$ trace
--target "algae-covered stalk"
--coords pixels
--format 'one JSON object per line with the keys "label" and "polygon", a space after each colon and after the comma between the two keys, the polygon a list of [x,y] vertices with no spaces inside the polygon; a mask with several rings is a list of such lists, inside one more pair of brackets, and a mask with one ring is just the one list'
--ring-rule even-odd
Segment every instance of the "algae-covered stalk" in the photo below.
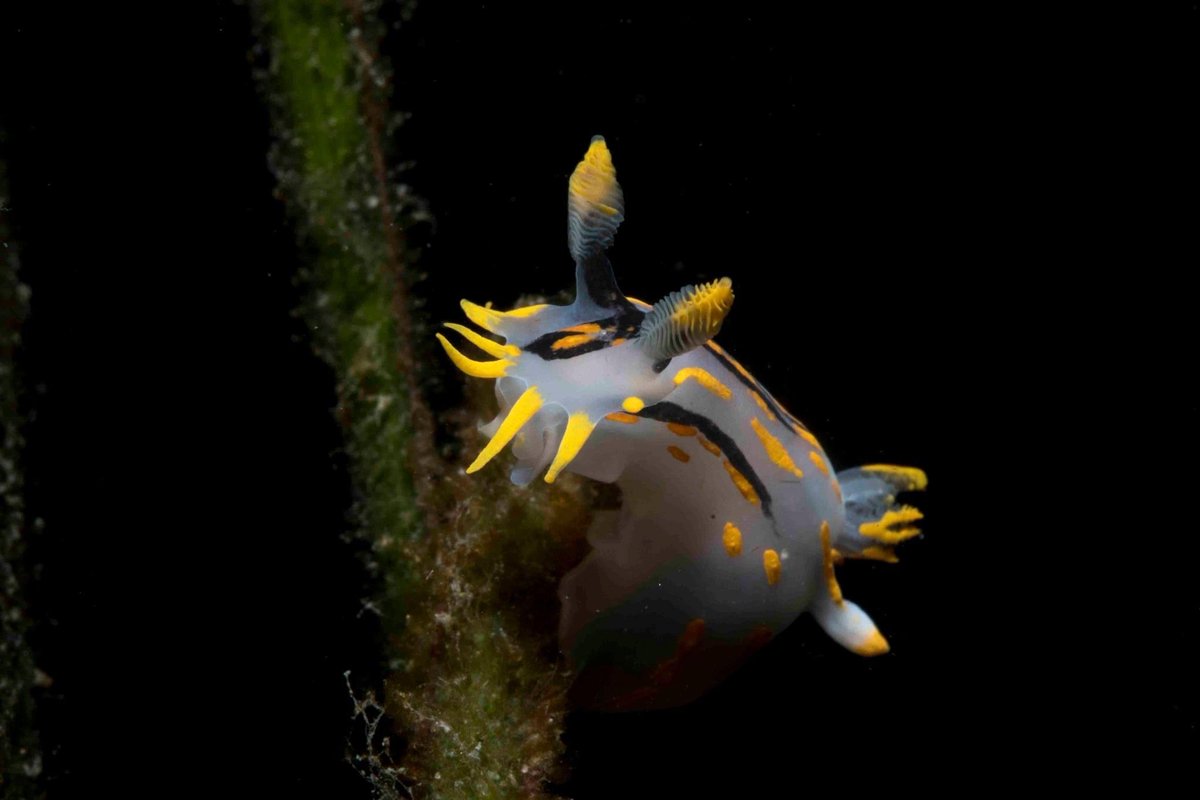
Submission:
{"label": "algae-covered stalk", "polygon": [[[422,216],[420,203],[400,190],[389,167],[388,131],[398,118],[387,108],[388,69],[378,54],[381,28],[375,3],[264,0],[253,5],[260,37],[270,55],[260,83],[272,109],[275,143],[271,156],[280,198],[292,211],[304,255],[305,313],[317,350],[338,376],[338,406],[355,488],[354,526],[370,546],[382,596],[378,602],[393,668],[385,705],[398,720],[408,751],[402,767],[395,767],[373,741],[354,759],[380,796],[418,795],[451,798],[531,797],[541,792],[559,760],[564,687],[554,642],[554,588],[587,521],[580,518],[579,482],[537,489],[543,496],[533,500],[500,478],[470,482],[461,479],[461,465],[444,464],[433,451],[432,418],[422,399],[412,343],[425,333],[412,315],[411,257],[405,246],[404,228]],[[377,706],[359,699],[355,711],[374,731]],[[458,420],[467,429],[492,399],[475,396],[476,408]]]}

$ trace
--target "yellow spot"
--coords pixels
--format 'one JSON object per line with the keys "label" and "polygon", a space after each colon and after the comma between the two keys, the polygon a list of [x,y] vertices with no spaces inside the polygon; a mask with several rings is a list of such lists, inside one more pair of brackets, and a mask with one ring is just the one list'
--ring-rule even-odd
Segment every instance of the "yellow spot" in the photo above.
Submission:
{"label": "yellow spot", "polygon": [[678,436],[685,437],[697,436],[698,430],[694,427],[676,423],[667,423],[669,431]]}
{"label": "yellow spot", "polygon": [[676,386],[680,385],[689,379],[694,379],[707,390],[724,400],[729,400],[732,396],[731,390],[708,372],[700,367],[688,367],[678,371],[673,378]]}
{"label": "yellow spot", "polygon": [[724,527],[722,539],[724,547],[728,555],[732,557],[739,555],[742,551],[742,535],[740,529],[732,522],[727,522]]}
{"label": "yellow spot", "polygon": [[570,348],[585,344],[593,340],[595,335],[587,334],[573,334],[557,339],[552,343],[551,348],[556,351]]}
{"label": "yellow spot", "polygon": [[792,474],[798,478],[803,478],[804,474],[796,465],[782,443],[763,426],[757,418],[751,418],[751,425],[763,445],[770,460],[783,470]]}
{"label": "yellow spot", "polygon": [[452,361],[461,371],[473,377],[484,378],[498,378],[504,376],[508,367],[513,366],[515,362],[506,359],[493,361],[478,361],[468,358],[455,348],[442,334],[438,333],[436,337]]}
{"label": "yellow spot", "polygon": [[669,445],[667,450],[673,458],[683,463],[690,461],[690,457],[686,452],[674,445]]}
{"label": "yellow spot", "polygon": [[722,453],[719,447],[703,437],[699,437],[698,441],[700,444],[706,451],[715,456],[720,457]]}
{"label": "yellow spot", "polygon": [[815,450],[811,450],[809,453],[809,458],[819,470],[827,476],[830,474],[830,471],[819,453]]}
{"label": "yellow spot", "polygon": [[639,417],[620,412],[613,412],[605,416],[605,419],[625,424],[635,424],[641,421]]}
{"label": "yellow spot", "polygon": [[864,641],[855,646],[853,650],[856,654],[869,657],[886,654],[890,649],[890,645],[876,627]]}
{"label": "yellow spot", "polygon": [[843,563],[846,557],[839,551],[835,548],[831,548],[831,554],[832,560],[835,565],[839,565]]}
{"label": "yellow spot", "polygon": [[730,476],[733,483],[747,501],[753,504],[758,504],[760,500],[752,485],[740,471],[727,459],[724,459],[723,465]]}
{"label": "yellow spot", "polygon": [[780,579],[782,564],[778,553],[772,549],[766,549],[763,554],[763,565],[767,581],[769,585],[775,585]]}
{"label": "yellow spot", "polygon": [[636,414],[642,410],[645,406],[644,401],[634,395],[626,398],[622,403],[622,407],[625,412],[632,414]]}
{"label": "yellow spot", "polygon": [[756,403],[767,416],[769,420],[773,422],[777,421],[777,418],[759,392],[752,389],[748,391]]}
{"label": "yellow spot", "polygon": [[834,603],[840,606],[844,603],[842,592],[836,578],[833,551],[831,544],[830,529],[828,521],[821,521],[820,534],[823,556],[823,570],[827,588]]}
{"label": "yellow spot", "polygon": [[505,419],[495,434],[472,464],[465,470],[469,474],[474,473],[484,466],[509,443],[516,434],[543,405],[543,399],[535,386],[529,386],[513,405]]}
{"label": "yellow spot", "polygon": [[879,521],[860,523],[859,533],[884,545],[892,545],[906,540],[920,534],[919,529],[908,524],[922,519],[923,515],[918,509],[906,505],[894,510],[888,510]]}
{"label": "yellow spot", "polygon": [[835,477],[832,482],[832,487],[839,501],[843,500],[843,493],[838,480]]}
{"label": "yellow spot", "polygon": [[652,304],[646,302],[635,297],[626,295],[626,299],[628,300],[637,306],[641,307],[641,310],[646,311],[650,310]]}
{"label": "yellow spot", "polygon": [[618,337],[611,341],[610,345],[614,347],[626,343],[627,339],[623,337]]}
{"label": "yellow spot", "polygon": [[601,329],[600,325],[596,323],[585,323],[562,329],[560,332],[571,333],[592,334],[599,333]]}
{"label": "yellow spot", "polygon": [[816,437],[803,427],[799,427],[795,433],[803,439],[814,448],[822,449],[820,444]]}
{"label": "yellow spot", "polygon": [[520,349],[514,345],[498,343],[479,334],[471,329],[456,323],[444,323],[444,326],[459,333],[481,350],[495,358],[516,357],[520,355]]}
{"label": "yellow spot", "polygon": [[927,476],[923,471],[917,468],[880,464],[862,466],[863,471],[881,473],[891,476],[904,486],[904,490],[924,490],[928,484]]}
{"label": "yellow spot", "polygon": [[577,412],[570,415],[563,437],[555,457],[544,478],[546,483],[553,483],[558,475],[576,456],[593,431],[596,423],[592,422],[585,412]]}
{"label": "yellow spot", "polygon": [[860,550],[859,557],[867,559],[880,561],[888,563],[898,563],[898,558],[891,547],[875,546],[870,546]]}

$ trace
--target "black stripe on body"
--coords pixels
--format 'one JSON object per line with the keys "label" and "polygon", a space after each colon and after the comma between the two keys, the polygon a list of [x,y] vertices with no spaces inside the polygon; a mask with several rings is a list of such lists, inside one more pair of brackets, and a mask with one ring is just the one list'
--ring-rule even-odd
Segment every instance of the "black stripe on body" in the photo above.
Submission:
{"label": "black stripe on body", "polygon": [[562,338],[579,335],[576,331],[565,330],[553,331],[543,335],[526,345],[523,349],[545,360],[552,360],[570,358],[610,347],[613,340],[619,338],[631,339],[637,335],[645,313],[630,304],[613,316],[577,324],[597,324],[602,329],[594,336],[597,338],[572,347],[554,349],[553,345]]}
{"label": "black stripe on body", "polygon": [[734,440],[720,429],[718,425],[710,419],[673,403],[663,401],[642,409],[637,416],[667,423],[674,423],[694,427],[710,441],[718,447],[729,461],[751,484],[759,498],[764,515],[771,517],[771,497],[766,487]]}
{"label": "black stripe on body", "polygon": [[763,386],[755,379],[746,376],[731,363],[730,357],[715,349],[709,342],[703,346],[711,354],[741,383],[759,394],[775,416],[794,434],[797,426],[807,431],[807,427],[780,406]]}

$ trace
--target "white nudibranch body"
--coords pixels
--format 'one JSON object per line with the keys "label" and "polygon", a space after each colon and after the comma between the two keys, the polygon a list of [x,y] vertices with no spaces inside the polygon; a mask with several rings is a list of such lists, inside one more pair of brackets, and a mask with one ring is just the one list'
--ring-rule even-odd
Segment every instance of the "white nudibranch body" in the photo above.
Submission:
{"label": "white nudibranch body", "polygon": [[926,475],[916,468],[872,464],[836,473],[816,438],[713,340],[733,302],[729,278],[675,292],[652,307],[621,294],[606,254],[624,214],[623,198],[605,141],[597,136],[571,177],[568,195],[570,251],[576,263],[577,299],[569,306],[537,305],[503,312],[462,301],[468,319],[504,343],[462,325],[446,324],[492,359],[476,361],[462,354],[442,333],[437,336],[455,365],[471,376],[495,379],[501,414],[482,429],[492,438],[467,471],[478,471],[511,442],[517,461],[510,478],[522,486],[541,474],[550,483],[564,470],[621,487],[622,509],[597,513],[588,538],[594,550],[561,583],[560,645],[577,674],[572,693],[579,705],[616,710],[667,707],[689,702],[720,682],[754,651],[807,610],[838,643],[861,655],[880,655],[890,648],[868,615],[842,595],[834,569],[846,557],[895,561],[894,545],[916,535],[920,511],[895,502],[897,493],[925,489]]}

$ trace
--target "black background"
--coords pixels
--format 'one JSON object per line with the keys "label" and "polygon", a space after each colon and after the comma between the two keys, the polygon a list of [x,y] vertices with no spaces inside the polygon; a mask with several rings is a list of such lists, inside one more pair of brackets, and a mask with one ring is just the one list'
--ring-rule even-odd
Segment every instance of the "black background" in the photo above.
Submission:
{"label": "black background", "polygon": [[[417,288],[428,320],[457,319],[459,297],[510,305],[521,292],[557,292],[570,284],[564,220],[565,179],[595,133],[607,136],[627,197],[627,218],[612,254],[623,290],[649,301],[688,282],[730,275],[739,296],[721,341],[818,435],[839,467],[881,460],[924,467],[931,478],[924,538],[904,546],[900,565],[849,565],[838,573],[846,592],[877,619],[894,652],[870,662],[845,654],[803,619],[711,697],[672,714],[572,717],[566,727],[574,797],[681,795],[732,787],[731,797],[801,792],[811,782],[1021,780],[1035,767],[1072,782],[1129,765],[1156,774],[1187,764],[1197,736],[1194,528],[1184,499],[1173,529],[1150,518],[1155,496],[1139,477],[1162,444],[1184,461],[1197,431],[1192,396],[1142,382],[1165,356],[1149,349],[1128,372],[1108,349],[1147,310],[1165,320],[1177,345],[1195,336],[1166,293],[1150,307],[1135,298],[1162,285],[1145,271],[1157,263],[1190,266],[1177,252],[1125,261],[1111,202],[1136,204],[1154,192],[1122,193],[1125,179],[1156,169],[1169,184],[1195,166],[1185,107],[1195,100],[1194,12],[1159,20],[1056,20],[976,5],[963,9],[804,8],[787,17],[754,6],[657,14],[616,6],[547,12],[430,4],[388,32],[395,107],[411,114],[393,144],[413,165],[404,178],[433,211]],[[39,570],[30,591],[38,665],[55,680],[39,699],[51,795],[78,796],[107,788],[169,796],[195,786],[281,795],[367,796],[344,760],[350,708],[342,672],[364,685],[379,677],[375,622],[360,609],[369,586],[343,530],[351,492],[334,420],[332,375],[311,353],[297,306],[295,234],[271,191],[268,115],[250,72],[261,64],[244,7],[217,5],[152,18],[105,10],[6,9],[0,100],[15,239],[34,299],[25,348],[30,511],[45,522],[30,549]],[[459,380],[424,339],[439,408],[456,402]],[[1158,418],[1120,423],[1099,405],[1152,395]],[[814,340],[792,335],[798,320],[826,331]],[[1166,230],[1186,215],[1186,202],[1157,222]]]}

